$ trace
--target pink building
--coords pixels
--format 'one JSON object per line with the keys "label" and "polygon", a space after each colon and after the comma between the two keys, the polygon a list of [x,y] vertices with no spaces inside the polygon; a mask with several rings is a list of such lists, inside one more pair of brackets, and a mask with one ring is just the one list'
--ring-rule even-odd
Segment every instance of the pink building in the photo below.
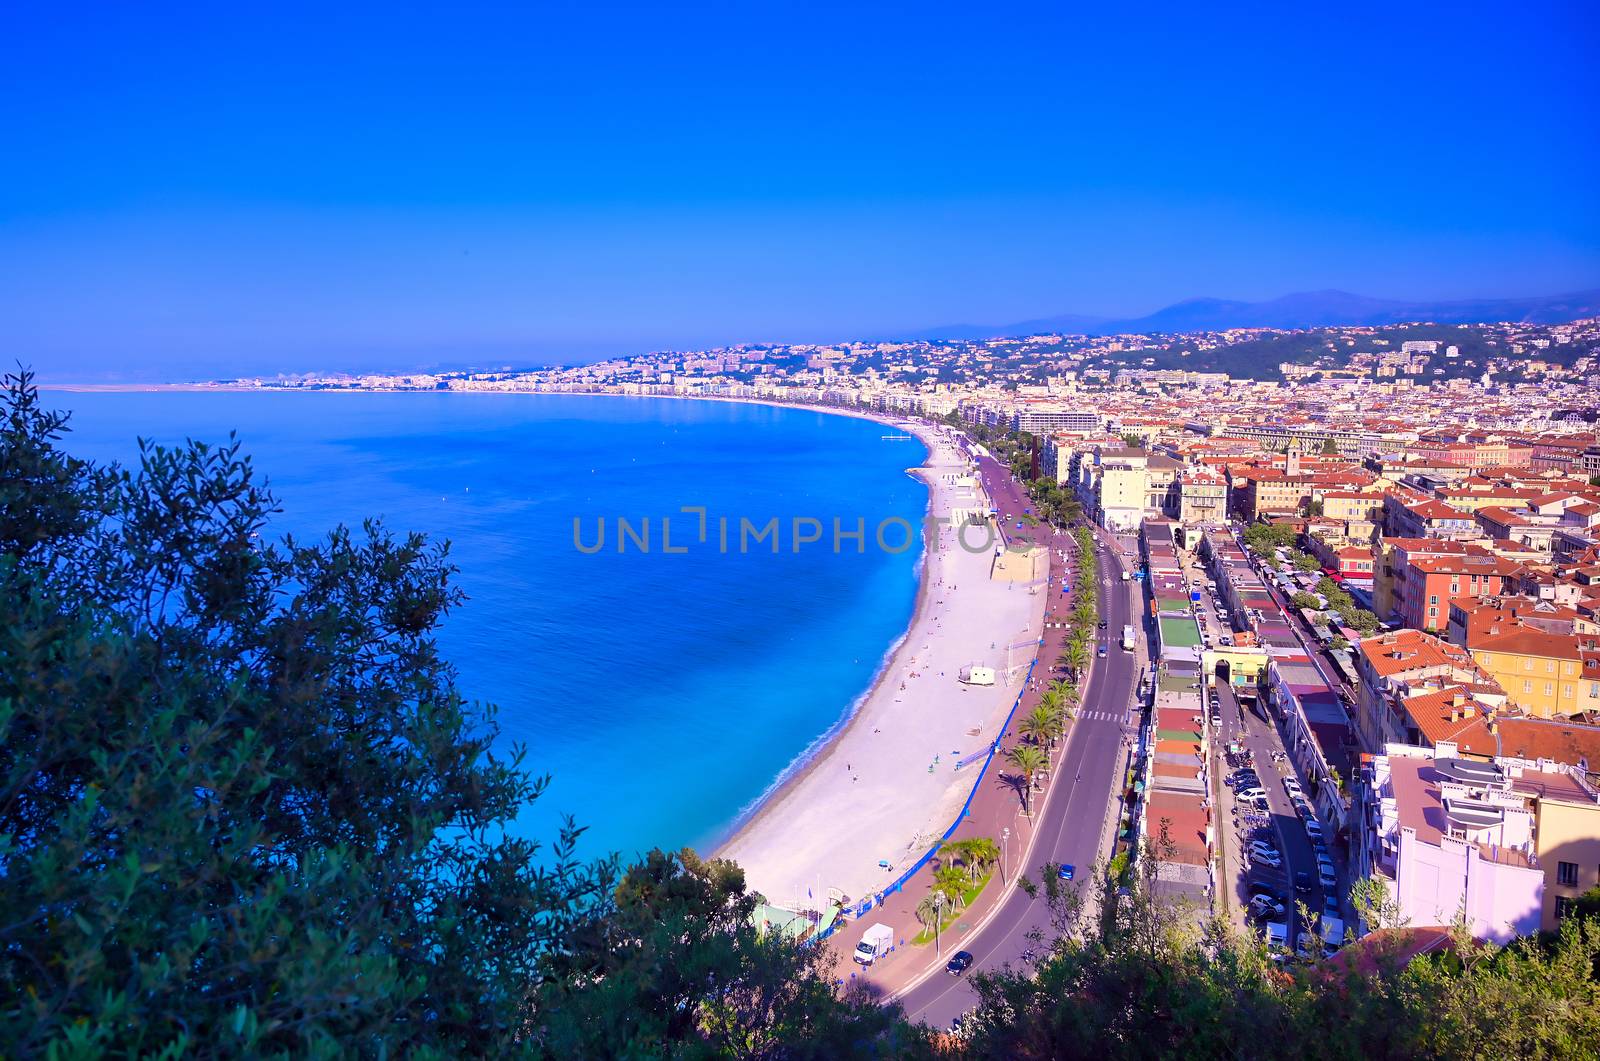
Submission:
{"label": "pink building", "polygon": [[1522,795],[1514,791],[1506,769],[1496,764],[1454,758],[1455,745],[1443,741],[1434,751],[1390,744],[1386,755],[1369,756],[1363,772],[1357,859],[1359,869],[1384,881],[1405,925],[1413,928],[1446,925],[1464,917],[1474,937],[1502,942],[1540,930],[1545,878],[1535,853],[1535,820]]}

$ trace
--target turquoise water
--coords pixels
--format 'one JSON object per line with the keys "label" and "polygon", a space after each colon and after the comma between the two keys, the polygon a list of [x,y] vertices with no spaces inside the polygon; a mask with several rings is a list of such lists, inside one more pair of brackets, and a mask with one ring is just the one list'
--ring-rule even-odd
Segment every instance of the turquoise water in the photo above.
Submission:
{"label": "turquoise water", "polygon": [[[234,428],[283,505],[273,530],[312,535],[377,514],[395,531],[418,530],[450,539],[468,602],[448,619],[440,640],[467,696],[499,704],[503,741],[525,743],[530,767],[554,775],[548,793],[518,822],[520,831],[550,838],[562,813],[589,827],[582,848],[589,855],[689,844],[706,850],[800,757],[842,720],[910,621],[921,543],[896,554],[876,547],[872,528],[892,516],[917,524],[926,508],[927,488],[903,471],[925,459],[921,442],[884,440],[878,423],[798,410],[726,403],[551,395],[284,393],[50,393],[49,404],[74,411],[67,449],[86,457],[132,461],[139,434],[164,443],[222,439]],[[651,552],[617,552],[615,519],[652,522]],[[781,550],[774,556],[766,542],[739,552],[739,516],[759,527],[780,516]],[[792,551],[792,518],[820,519],[824,540]],[[863,518],[869,531],[864,554],[848,538],[832,551],[833,518],[851,530]],[[586,547],[595,545],[599,516],[608,519],[605,549],[589,556],[574,546],[575,515]],[[697,504],[709,510],[709,542],[697,542],[698,518],[678,511]],[[689,552],[665,555],[659,535],[662,516],[672,516],[672,544]],[[731,516],[729,552],[718,549],[717,517]],[[897,523],[884,533],[891,548],[906,538]]]}

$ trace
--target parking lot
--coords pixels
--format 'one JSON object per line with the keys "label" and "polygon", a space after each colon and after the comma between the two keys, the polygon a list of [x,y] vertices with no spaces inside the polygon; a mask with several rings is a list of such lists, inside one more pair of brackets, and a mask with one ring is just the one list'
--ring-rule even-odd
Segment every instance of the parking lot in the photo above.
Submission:
{"label": "parking lot", "polygon": [[[1258,930],[1292,954],[1304,933],[1307,957],[1322,953],[1315,935],[1326,917],[1345,919],[1342,901],[1347,881],[1338,859],[1321,835],[1322,827],[1302,798],[1302,785],[1285,753],[1282,735],[1264,706],[1242,704],[1231,687],[1214,685],[1207,688],[1207,718],[1214,735],[1212,768],[1218,779],[1224,874],[1230,886],[1228,909],[1235,923]],[[1215,594],[1203,588],[1195,609],[1206,647],[1226,646],[1235,638],[1232,623],[1220,614]],[[1198,567],[1188,569],[1191,586],[1205,587],[1206,576]],[[1237,791],[1256,788],[1258,797],[1240,802]],[[1310,924],[1299,914],[1302,903]]]}

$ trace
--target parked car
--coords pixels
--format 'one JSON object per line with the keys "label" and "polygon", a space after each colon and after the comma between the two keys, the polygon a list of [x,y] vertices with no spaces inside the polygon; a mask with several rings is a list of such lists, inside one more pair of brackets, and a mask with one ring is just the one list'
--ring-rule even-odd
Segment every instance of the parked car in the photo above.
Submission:
{"label": "parked car", "polygon": [[1259,787],[1241,789],[1238,793],[1238,797],[1245,800],[1266,800],[1266,794],[1265,790]]}
{"label": "parked car", "polygon": [[1282,860],[1279,855],[1260,852],[1251,852],[1250,857],[1252,864],[1257,865],[1264,865],[1278,868],[1282,866]]}
{"label": "parked car", "polygon": [[1313,817],[1307,817],[1305,824],[1305,828],[1309,836],[1315,840],[1320,840],[1323,835],[1323,830],[1318,821]]}
{"label": "parked car", "polygon": [[1319,866],[1318,875],[1319,884],[1326,890],[1332,890],[1337,888],[1337,878],[1331,867],[1325,866]]}
{"label": "parked car", "polygon": [[959,975],[967,970],[972,964],[974,960],[973,956],[970,952],[963,950],[955,953],[947,964],[947,971],[954,975]]}
{"label": "parked car", "polygon": [[1291,795],[1300,795],[1303,791],[1301,786],[1296,778],[1290,776],[1283,779],[1283,786]]}
{"label": "parked car", "polygon": [[1285,912],[1285,904],[1265,896],[1256,896],[1250,900],[1246,912],[1247,917],[1254,920],[1270,919],[1282,916]]}
{"label": "parked car", "polygon": [[1285,894],[1282,888],[1269,882],[1258,880],[1252,880],[1248,887],[1248,893],[1251,899],[1264,898],[1277,903],[1281,905],[1285,900]]}

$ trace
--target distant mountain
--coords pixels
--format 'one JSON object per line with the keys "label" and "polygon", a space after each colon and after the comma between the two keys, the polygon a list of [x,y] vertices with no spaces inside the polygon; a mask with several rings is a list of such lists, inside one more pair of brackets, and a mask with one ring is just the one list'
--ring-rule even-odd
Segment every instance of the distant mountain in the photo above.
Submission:
{"label": "distant mountain", "polygon": [[999,326],[957,325],[931,329],[915,337],[934,339],[974,339],[1054,332],[1100,335],[1190,332],[1245,327],[1296,329],[1340,325],[1374,326],[1411,322],[1458,324],[1510,321],[1547,324],[1600,315],[1600,289],[1559,295],[1523,298],[1444,301],[1411,301],[1380,299],[1334,290],[1296,293],[1257,303],[1213,298],[1198,298],[1180,302],[1139,318],[1115,319],[1071,314],[1017,322]]}

